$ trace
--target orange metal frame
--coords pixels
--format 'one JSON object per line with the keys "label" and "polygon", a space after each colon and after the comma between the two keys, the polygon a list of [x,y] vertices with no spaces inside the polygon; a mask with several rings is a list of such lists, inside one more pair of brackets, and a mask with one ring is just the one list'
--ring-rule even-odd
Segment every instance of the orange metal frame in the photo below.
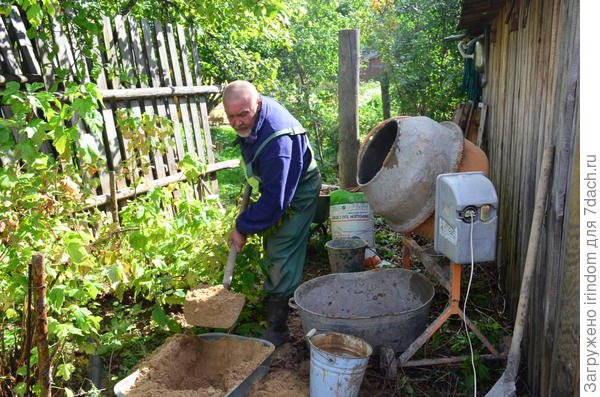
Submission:
{"label": "orange metal frame", "polygon": [[[506,357],[506,353],[499,353],[489,341],[481,332],[474,323],[471,322],[459,306],[461,290],[461,283],[462,265],[455,263],[451,263],[450,276],[449,299],[448,305],[445,309],[425,330],[398,358],[398,362],[400,366],[415,366],[441,364],[446,364],[450,362],[459,362],[464,360],[465,356],[457,357],[446,357],[437,359],[409,360],[431,337],[452,315],[457,315],[465,321],[469,329],[477,336],[490,352],[492,354],[486,355],[480,357],[495,359],[502,359]],[[409,269],[411,265],[410,256],[410,248],[407,244],[403,244],[404,250],[403,264],[405,268]]]}

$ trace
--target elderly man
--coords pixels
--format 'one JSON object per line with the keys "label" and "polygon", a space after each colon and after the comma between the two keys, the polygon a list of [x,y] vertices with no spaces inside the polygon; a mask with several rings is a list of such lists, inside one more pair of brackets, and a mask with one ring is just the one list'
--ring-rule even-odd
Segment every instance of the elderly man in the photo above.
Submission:
{"label": "elderly man", "polygon": [[290,340],[287,320],[289,311],[288,300],[301,281],[311,223],[316,209],[316,202],[321,184],[321,177],[308,138],[303,127],[283,106],[273,99],[259,94],[254,86],[246,81],[234,81],[227,86],[223,94],[223,104],[229,122],[238,135],[247,178],[251,184],[260,191],[260,198],[237,217],[235,228],[229,236],[229,242],[240,252],[244,246],[247,234],[262,233],[266,257],[264,265],[268,273],[264,288],[267,294],[267,328],[264,338],[278,346]]}

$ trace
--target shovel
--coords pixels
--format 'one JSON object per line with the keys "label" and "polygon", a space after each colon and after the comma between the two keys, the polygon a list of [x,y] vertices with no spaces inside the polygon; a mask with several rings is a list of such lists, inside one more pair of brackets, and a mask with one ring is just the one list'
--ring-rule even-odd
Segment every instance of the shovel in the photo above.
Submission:
{"label": "shovel", "polygon": [[514,397],[516,392],[516,387],[515,383],[520,361],[521,351],[520,345],[522,341],[528,308],[531,289],[531,281],[535,265],[535,261],[538,249],[544,212],[545,203],[548,190],[554,150],[554,146],[550,146],[545,148],[542,159],[540,177],[536,191],[535,200],[535,205],[533,215],[520,292],[512,339],[507,358],[507,362],[505,370],[499,379],[484,397]]}
{"label": "shovel", "polygon": [[[237,256],[237,251],[232,244],[229,250],[228,258],[224,273],[222,285],[211,286],[207,285],[201,285],[187,292],[184,305],[184,315],[187,322],[192,325],[213,328],[230,328],[236,322],[245,302],[245,298],[243,294],[231,292],[230,287],[234,268]],[[249,200],[252,188],[246,183],[244,190],[240,207],[240,212],[244,211],[248,205]]]}

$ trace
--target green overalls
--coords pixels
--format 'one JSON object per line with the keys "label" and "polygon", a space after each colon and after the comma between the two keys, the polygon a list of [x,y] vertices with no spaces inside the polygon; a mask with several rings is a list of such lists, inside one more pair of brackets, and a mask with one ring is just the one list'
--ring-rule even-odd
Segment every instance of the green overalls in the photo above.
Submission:
{"label": "green overalls", "polygon": [[[289,298],[300,283],[305,260],[307,244],[310,232],[310,226],[316,210],[317,201],[322,181],[310,143],[308,143],[308,147],[311,152],[311,161],[305,173],[300,179],[298,186],[289,207],[290,211],[284,212],[282,224],[273,232],[263,237],[263,245],[266,255],[262,265],[268,274],[264,287],[267,294],[277,298]],[[302,126],[278,131],[269,136],[259,147],[255,153],[252,160],[244,165],[246,177],[251,186],[257,191],[261,179],[253,173],[252,164],[267,144],[273,139],[282,135],[298,135],[306,133]],[[285,215],[291,211],[291,216]]]}

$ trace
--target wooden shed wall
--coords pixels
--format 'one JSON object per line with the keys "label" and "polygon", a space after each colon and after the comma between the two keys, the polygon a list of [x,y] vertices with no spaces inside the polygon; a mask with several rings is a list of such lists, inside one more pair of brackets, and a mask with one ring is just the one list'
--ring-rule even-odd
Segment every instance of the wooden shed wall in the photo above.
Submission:
{"label": "wooden shed wall", "polygon": [[491,176],[500,198],[500,221],[498,259],[499,270],[504,277],[509,310],[515,314],[531,224],[536,184],[539,178],[542,151],[546,145],[556,145],[553,175],[533,284],[522,364],[527,374],[527,383],[533,396],[564,396],[576,394],[578,389],[578,332],[579,252],[576,243],[578,239],[578,187],[570,182],[577,172],[573,159],[578,143],[579,99],[579,0],[515,0],[506,2],[489,27],[486,79],[482,101],[489,105],[484,142],[490,160]]}

